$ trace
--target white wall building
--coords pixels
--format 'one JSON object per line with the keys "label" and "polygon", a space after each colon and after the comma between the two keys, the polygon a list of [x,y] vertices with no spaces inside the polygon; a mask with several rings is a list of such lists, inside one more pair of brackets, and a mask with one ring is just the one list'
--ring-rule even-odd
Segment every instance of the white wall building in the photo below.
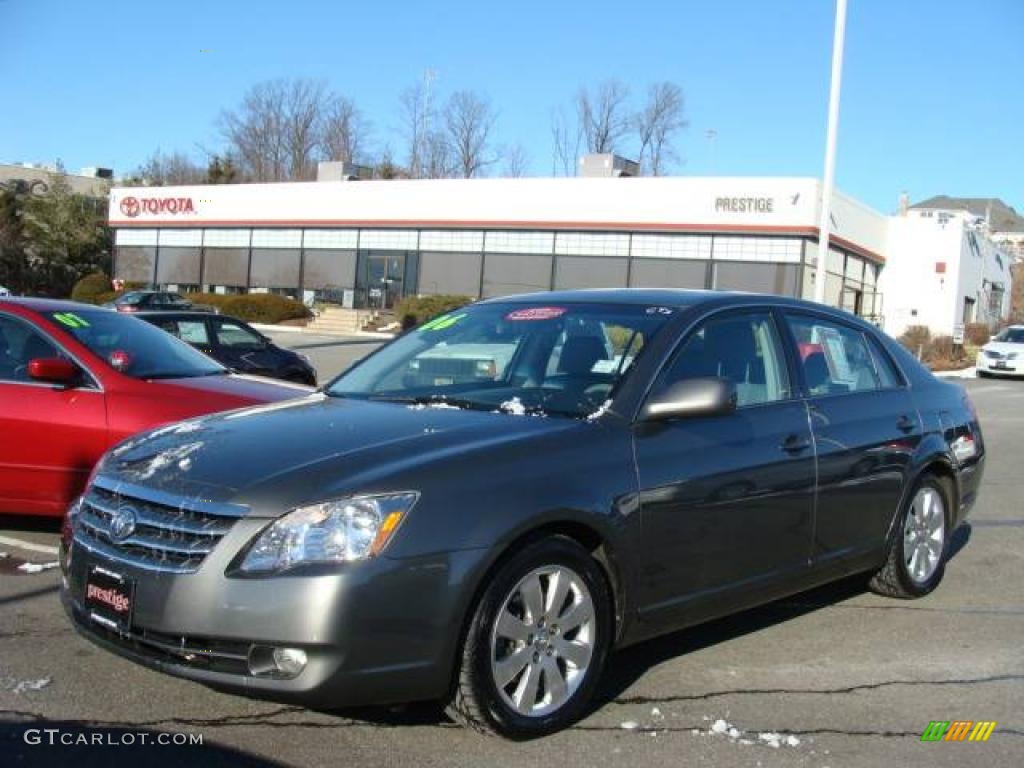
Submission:
{"label": "white wall building", "polygon": [[973,323],[985,323],[995,327],[1009,314],[1011,289],[1010,256],[989,238],[984,227],[968,212],[953,212],[946,215],[932,215],[930,211],[911,209],[904,215],[890,218],[886,252],[887,262],[880,278],[880,286],[886,297],[885,331],[898,337],[911,325],[926,325],[934,334],[952,335],[958,326]]}
{"label": "white wall building", "polygon": [[[110,223],[116,230],[115,276],[126,280],[224,292],[255,290],[328,298],[353,290],[357,306],[388,306],[405,294],[456,293],[485,297],[549,289],[629,286],[728,289],[813,297],[820,184],[808,178],[542,178],[508,179],[355,181],[113,189],[110,200]],[[869,317],[882,314],[877,282],[886,236],[886,217],[839,194],[832,205],[836,222],[826,278],[829,301]]]}
{"label": "white wall building", "polygon": [[[335,301],[348,294],[357,307],[389,307],[406,294],[458,293],[483,298],[530,291],[603,287],[669,287],[750,291],[814,298],[821,183],[811,178],[576,178],[349,181],[112,189],[109,221],[116,231],[115,277],[178,289],[225,292],[270,291],[302,298]],[[940,225],[917,214],[891,218],[837,192],[832,203],[833,230],[826,276],[826,302],[872,319],[897,335],[909,324],[928,324],[938,333],[949,333],[958,322],[994,319],[1005,311],[1009,287],[1008,261],[963,216]]]}

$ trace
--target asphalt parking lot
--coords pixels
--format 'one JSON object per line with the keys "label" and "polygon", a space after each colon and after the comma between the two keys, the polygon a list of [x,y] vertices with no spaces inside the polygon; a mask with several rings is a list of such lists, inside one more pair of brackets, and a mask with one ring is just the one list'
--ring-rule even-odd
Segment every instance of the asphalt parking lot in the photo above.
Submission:
{"label": "asphalt parking lot", "polygon": [[[59,607],[57,569],[26,573],[21,563],[52,563],[58,524],[0,518],[0,660],[0,763],[7,765],[105,765],[143,755],[147,765],[221,765],[297,766],[694,765],[749,766],[1024,765],[1024,529],[1022,451],[1024,444],[1024,381],[966,381],[984,426],[989,453],[985,484],[969,525],[958,530],[944,583],[929,597],[912,603],[889,600],[864,592],[861,580],[850,580],[632,648],[614,656],[597,706],[588,717],[567,732],[525,744],[482,737],[454,726],[435,705],[419,705],[388,711],[317,712],[218,694],[194,684],[150,672],[97,649],[74,633]],[[276,340],[311,355],[324,380],[373,349],[375,341],[281,333]],[[922,743],[919,736],[931,720],[994,720],[998,724],[987,743]],[[137,746],[65,746],[26,743],[27,729],[58,729],[79,741],[79,734],[132,735]],[[141,736],[180,732],[203,735],[203,746],[138,746]]]}

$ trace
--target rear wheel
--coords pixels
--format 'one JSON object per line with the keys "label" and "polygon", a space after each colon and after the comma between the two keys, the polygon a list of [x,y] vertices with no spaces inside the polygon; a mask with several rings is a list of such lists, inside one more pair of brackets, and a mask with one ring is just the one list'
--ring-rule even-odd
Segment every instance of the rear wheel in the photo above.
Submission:
{"label": "rear wheel", "polygon": [[898,529],[892,539],[886,563],[871,579],[870,586],[876,593],[899,598],[914,598],[923,596],[933,591],[943,577],[947,547],[949,518],[948,514],[950,494],[949,483],[933,475],[928,475],[921,479],[901,514]]}
{"label": "rear wheel", "polygon": [[564,537],[553,537],[530,544],[499,567],[479,602],[465,638],[460,671],[450,710],[455,719],[477,730],[519,739],[540,736],[566,727],[581,716],[596,687],[608,651],[612,630],[611,596],[603,572],[592,556],[576,542]]}

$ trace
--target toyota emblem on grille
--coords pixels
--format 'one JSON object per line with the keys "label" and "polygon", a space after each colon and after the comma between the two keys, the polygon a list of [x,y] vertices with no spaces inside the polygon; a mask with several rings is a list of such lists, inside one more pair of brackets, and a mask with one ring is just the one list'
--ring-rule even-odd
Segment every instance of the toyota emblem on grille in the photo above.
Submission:
{"label": "toyota emblem on grille", "polygon": [[110,534],[113,540],[121,542],[126,539],[134,533],[137,522],[137,516],[135,510],[131,507],[126,506],[119,509],[110,520]]}

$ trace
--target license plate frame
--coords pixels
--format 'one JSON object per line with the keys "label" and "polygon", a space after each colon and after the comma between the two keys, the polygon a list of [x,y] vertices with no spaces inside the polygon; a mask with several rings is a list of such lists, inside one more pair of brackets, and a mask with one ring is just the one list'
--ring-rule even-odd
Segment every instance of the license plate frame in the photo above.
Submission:
{"label": "license plate frame", "polygon": [[83,602],[87,614],[92,621],[108,629],[123,635],[130,633],[135,602],[135,579],[97,564],[90,564],[87,569]]}
{"label": "license plate frame", "polygon": [[996,369],[1005,370],[1009,369],[1008,363],[1004,361],[995,361],[993,364],[993,368]]}

